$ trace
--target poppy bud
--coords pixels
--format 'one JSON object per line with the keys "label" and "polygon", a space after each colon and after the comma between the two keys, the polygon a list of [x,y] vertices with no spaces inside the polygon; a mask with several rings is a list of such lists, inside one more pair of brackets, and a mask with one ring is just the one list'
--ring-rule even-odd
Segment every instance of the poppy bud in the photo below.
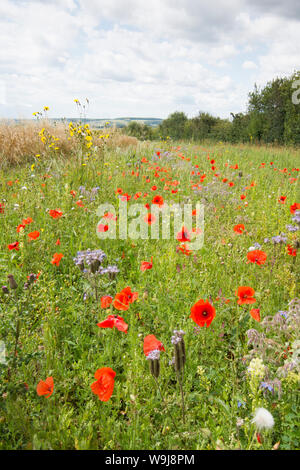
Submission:
{"label": "poppy bud", "polygon": [[9,294],[9,290],[8,290],[7,286],[2,286],[2,292],[5,294]]}
{"label": "poppy bud", "polygon": [[148,295],[148,291],[146,289],[143,294],[143,298],[144,300],[147,299]]}
{"label": "poppy bud", "polygon": [[13,276],[14,275],[9,274],[11,275],[8,275],[8,279],[10,288],[13,289],[17,289],[18,286]]}
{"label": "poppy bud", "polygon": [[150,371],[152,375],[156,378],[158,378],[160,373],[160,364],[159,359],[154,359],[156,360],[150,360]]}
{"label": "poppy bud", "polygon": [[150,352],[147,357],[147,360],[149,360],[149,365],[150,371],[154,378],[158,378],[160,374],[160,351],[158,350],[154,350]]}
{"label": "poppy bud", "polygon": [[30,284],[34,282],[36,279],[36,275],[32,273],[29,275],[29,282]]}
{"label": "poppy bud", "polygon": [[172,344],[174,344],[174,350],[175,354],[174,359],[174,364],[175,370],[176,372],[180,372],[184,367],[186,361],[186,357],[185,344],[183,338],[184,333],[185,332],[181,331],[174,330],[174,335],[171,340]]}

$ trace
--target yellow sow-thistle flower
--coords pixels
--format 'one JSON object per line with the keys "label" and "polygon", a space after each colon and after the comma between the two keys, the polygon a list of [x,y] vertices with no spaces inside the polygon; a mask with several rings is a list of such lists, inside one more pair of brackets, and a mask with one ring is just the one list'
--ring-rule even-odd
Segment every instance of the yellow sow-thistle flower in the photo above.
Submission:
{"label": "yellow sow-thistle flower", "polygon": [[47,107],[46,105],[43,109],[45,110],[43,111],[48,111],[49,109],[48,105]]}
{"label": "yellow sow-thistle flower", "polygon": [[74,101],[76,104],[80,102],[79,101],[78,99],[74,99]]}

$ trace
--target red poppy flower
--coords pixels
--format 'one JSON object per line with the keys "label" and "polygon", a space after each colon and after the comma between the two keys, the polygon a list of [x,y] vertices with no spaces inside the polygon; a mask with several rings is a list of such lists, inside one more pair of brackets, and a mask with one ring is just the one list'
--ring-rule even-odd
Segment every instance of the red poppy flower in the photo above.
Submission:
{"label": "red poppy flower", "polygon": [[241,200],[244,200],[246,197],[246,195],[242,194],[240,197]]}
{"label": "red poppy flower", "polygon": [[191,241],[191,237],[189,232],[188,231],[185,227],[182,227],[181,231],[177,233],[177,235],[176,237],[178,241],[185,242],[189,242]]}
{"label": "red poppy flower", "polygon": [[162,197],[163,196],[157,195],[152,199],[152,203],[158,205],[160,207],[162,207],[164,203],[164,201]]}
{"label": "red poppy flower", "polygon": [[235,225],[233,229],[236,233],[241,234],[242,234],[245,228],[244,224],[239,224]]}
{"label": "red poppy flower", "polygon": [[148,213],[146,217],[145,215],[144,221],[150,225],[155,222],[156,218],[154,214]]}
{"label": "red poppy flower", "polygon": [[182,243],[181,245],[176,247],[176,251],[178,252],[179,251],[188,256],[192,253],[192,250],[189,249],[187,245],[188,244]]}
{"label": "red poppy flower", "polygon": [[191,309],[191,313],[190,318],[197,324],[201,327],[205,327],[203,326],[209,327],[215,317],[215,308],[206,300],[200,299],[199,301],[195,303]]}
{"label": "red poppy flower", "polygon": [[255,293],[254,289],[248,286],[243,286],[239,287],[235,294],[239,297],[237,302],[239,305],[248,304],[252,304],[256,302],[256,299],[253,297]]}
{"label": "red poppy flower", "polygon": [[154,350],[165,351],[165,349],[163,345],[155,336],[156,335],[150,334],[152,335],[147,335],[144,339],[144,343],[143,347],[144,353],[147,357],[149,353]]}
{"label": "red poppy flower", "polygon": [[52,395],[54,388],[54,383],[52,375],[51,377],[46,378],[46,380],[44,381],[40,381],[38,384],[36,389],[39,396],[44,396],[47,398],[48,398]]}
{"label": "red poppy flower", "polygon": [[8,248],[10,251],[13,250],[19,251],[19,241],[18,243],[17,241],[13,243],[8,245]]}
{"label": "red poppy flower", "polygon": [[22,220],[22,224],[26,225],[32,223],[33,221],[34,220],[30,217],[27,218]]}
{"label": "red poppy flower", "polygon": [[157,186],[153,185],[151,188],[152,191],[156,191],[157,190]]}
{"label": "red poppy flower", "polygon": [[97,324],[98,327],[103,328],[116,328],[120,331],[127,333],[128,327],[123,318],[119,316],[115,315],[109,315],[105,320]]}
{"label": "red poppy flower", "polygon": [[50,216],[55,219],[62,217],[63,213],[59,210],[50,210],[49,213]]}
{"label": "red poppy flower", "polygon": [[111,296],[107,295],[106,295],[101,298],[101,308],[105,309],[109,307],[109,306],[112,302],[113,300]]}
{"label": "red poppy flower", "polygon": [[151,261],[150,262],[144,261],[141,263],[140,270],[143,271],[147,270],[152,269],[153,263],[152,264],[153,257],[151,257]]}
{"label": "red poppy flower", "polygon": [[5,205],[2,203],[0,203],[0,213],[4,213],[4,211]]}
{"label": "red poppy flower", "polygon": [[293,248],[291,245],[287,245],[287,250],[289,255],[292,256],[296,256],[297,254],[297,249]]}
{"label": "red poppy flower", "polygon": [[103,232],[101,233],[108,231],[109,227],[106,223],[105,225],[103,224],[99,224],[97,228],[98,233],[99,232]]}
{"label": "red poppy flower", "polygon": [[76,203],[77,206],[83,208],[84,208],[84,204],[83,204],[82,200],[78,200]]}
{"label": "red poppy flower", "polygon": [[25,229],[25,225],[21,224],[18,225],[16,231],[17,229],[17,233],[19,233],[23,230]]}
{"label": "red poppy flower", "polygon": [[54,244],[58,246],[61,245],[60,239],[57,239],[56,243]]}
{"label": "red poppy flower", "polygon": [[118,310],[126,311],[129,307],[129,303],[131,303],[131,298],[128,294],[128,293],[123,290],[119,293],[117,293],[113,302],[113,306]]}
{"label": "red poppy flower", "polygon": [[261,318],[260,317],[260,309],[256,308],[258,309],[251,309],[250,312],[251,317],[255,320],[259,322],[260,322]]}
{"label": "red poppy flower", "polygon": [[255,263],[259,265],[263,265],[266,261],[267,257],[267,255],[265,252],[258,250],[253,250],[247,253],[247,255],[248,262],[250,262]]}
{"label": "red poppy flower", "polygon": [[34,231],[30,233],[29,232],[28,236],[30,240],[34,240],[38,238],[39,238],[40,234],[40,232],[36,231]]}
{"label": "red poppy flower", "polygon": [[280,196],[280,198],[278,200],[279,203],[284,204],[287,197],[288,196]]}
{"label": "red poppy flower", "polygon": [[128,299],[129,303],[133,303],[138,297],[138,293],[136,292],[132,292],[130,287],[126,287],[120,292],[126,295]]}
{"label": "red poppy flower", "polygon": [[294,204],[290,206],[290,211],[293,215],[297,210],[300,210],[300,203],[294,203]]}
{"label": "red poppy flower", "polygon": [[74,198],[76,196],[76,192],[73,190],[71,190],[70,193]]}
{"label": "red poppy flower", "polygon": [[95,374],[96,382],[91,384],[91,389],[94,394],[98,395],[99,399],[100,400],[105,402],[109,400],[113,392],[114,386],[114,378],[117,373],[108,367],[104,367],[97,370]]}
{"label": "red poppy flower", "polygon": [[59,253],[55,253],[52,258],[51,263],[54,265],[59,266],[61,260],[63,256],[63,254]]}

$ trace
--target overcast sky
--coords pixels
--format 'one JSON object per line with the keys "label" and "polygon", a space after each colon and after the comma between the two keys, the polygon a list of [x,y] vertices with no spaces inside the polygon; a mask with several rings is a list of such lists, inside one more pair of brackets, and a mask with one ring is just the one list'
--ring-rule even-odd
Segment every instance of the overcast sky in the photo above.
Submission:
{"label": "overcast sky", "polygon": [[49,117],[74,117],[78,115],[74,99],[84,100],[87,96],[90,102],[87,118],[109,118],[130,116],[143,117],[165,117],[177,110],[186,112],[189,117],[196,115],[200,110],[228,118],[231,112],[246,111],[248,92],[253,89],[254,83],[261,85],[275,77],[289,75],[300,68],[300,0],[174,0],[62,0],[0,0],[0,117],[28,118],[45,106],[50,106]]}

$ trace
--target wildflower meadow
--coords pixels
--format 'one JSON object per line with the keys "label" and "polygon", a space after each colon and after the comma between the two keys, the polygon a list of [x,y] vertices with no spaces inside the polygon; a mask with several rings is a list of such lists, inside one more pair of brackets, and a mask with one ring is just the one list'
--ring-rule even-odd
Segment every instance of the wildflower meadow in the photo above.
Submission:
{"label": "wildflower meadow", "polygon": [[[166,139],[148,142],[120,135],[116,129],[95,130],[83,121],[55,126],[48,122],[46,106],[32,126],[25,145],[26,128],[14,127],[20,142],[0,145],[0,449],[37,450],[167,450],[289,450],[298,449],[300,320],[299,262],[300,232],[299,149],[249,144],[200,144]],[[190,211],[186,219],[179,219],[186,207]],[[120,212],[122,203],[126,204],[126,215]],[[168,207],[168,218],[160,220]],[[200,226],[196,221],[201,210]]]}

